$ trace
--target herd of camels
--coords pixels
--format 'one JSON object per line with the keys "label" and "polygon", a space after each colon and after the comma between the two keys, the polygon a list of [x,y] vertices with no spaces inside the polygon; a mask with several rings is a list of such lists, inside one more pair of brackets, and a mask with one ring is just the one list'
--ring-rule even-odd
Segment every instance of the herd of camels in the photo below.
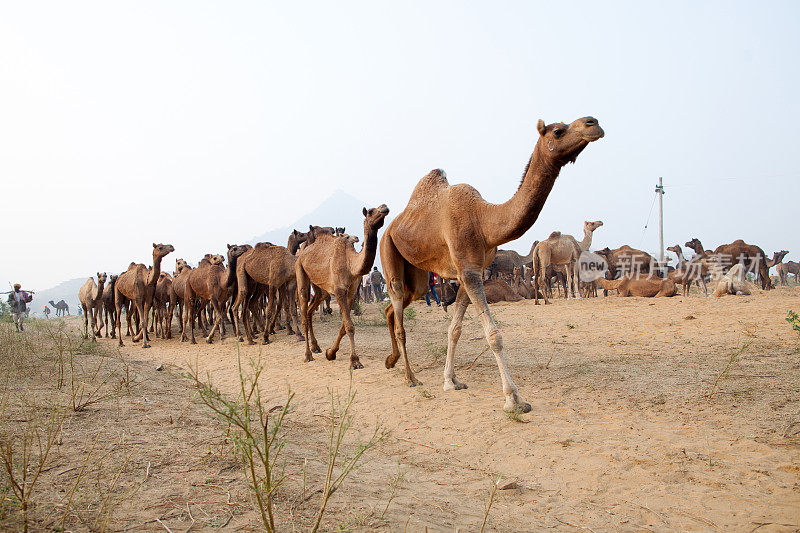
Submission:
{"label": "herd of camels", "polygon": [[[152,244],[152,267],[133,262],[121,275],[97,274],[97,282],[90,277],[79,291],[88,336],[100,336],[102,327],[123,346],[121,311],[125,308],[129,336],[145,348],[150,346],[149,330],[160,338],[171,339],[174,310],[178,309],[180,340],[195,343],[196,321],[210,344],[218,330],[222,339],[228,321],[237,337],[252,344],[259,333],[264,344],[277,327],[282,310],[288,333],[305,341],[305,361],[313,361],[313,353],[322,353],[313,330],[314,312],[333,295],[341,310],[341,324],[335,340],[324,356],[334,360],[345,333],[350,343],[350,368],[363,368],[355,349],[353,312],[362,277],[369,272],[379,252],[391,303],[384,308],[392,350],[384,365],[391,369],[402,356],[407,384],[413,386],[420,384],[409,363],[403,309],[429,292],[428,273],[433,271],[443,279],[459,281],[449,302],[453,309],[444,372],[444,390],[465,389],[466,385],[456,378],[454,360],[464,315],[470,301],[474,304],[500,372],[506,410],[528,412],[531,408],[520,394],[507,368],[502,337],[488,307],[499,290],[537,299],[541,293],[547,303],[552,277],[564,281],[564,295],[585,296],[599,288],[619,291],[620,295],[670,296],[696,282],[702,283],[718,268],[717,287],[733,293],[747,291],[742,265],[717,260],[721,257],[747,257],[749,269],[759,273],[763,288],[769,288],[767,269],[786,255],[783,251],[767,263],[760,248],[737,241],[711,252],[704,250],[697,238],[686,244],[697,252],[690,261],[684,259],[680,247],[673,247],[679,258],[679,267],[662,278],[650,275],[654,259],[644,252],[628,247],[596,252],[606,259],[610,275],[593,283],[582,283],[576,265],[580,252],[589,250],[593,232],[603,225],[602,221],[585,222],[583,240],[556,232],[534,246],[527,257],[497,247],[521,237],[536,221],[562,167],[574,160],[591,143],[605,136],[597,120],[586,116],[569,124],[537,122],[538,138],[516,194],[503,204],[486,203],[475,188],[465,184],[450,185],[443,170],[435,169],[419,180],[405,209],[386,227],[379,246],[378,235],[390,210],[384,205],[364,211],[363,245],[358,253],[354,245],[360,238],[346,234],[343,228],[311,226],[308,232],[293,231],[285,247],[268,243],[228,246],[225,255],[207,254],[194,269],[179,258],[173,276],[162,271],[162,260],[176,249],[170,244]],[[641,271],[616,277],[623,264],[641,264]],[[208,331],[202,318],[208,315]]]}

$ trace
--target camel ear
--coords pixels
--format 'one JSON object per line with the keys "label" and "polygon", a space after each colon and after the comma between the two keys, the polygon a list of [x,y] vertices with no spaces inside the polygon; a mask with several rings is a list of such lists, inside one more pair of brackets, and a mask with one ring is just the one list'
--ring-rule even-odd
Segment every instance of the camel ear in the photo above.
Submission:
{"label": "camel ear", "polygon": [[546,126],[543,120],[539,118],[537,125],[537,129],[539,133],[543,136],[544,135],[546,130]]}
{"label": "camel ear", "polygon": [[368,208],[364,207],[362,209],[362,215],[366,217],[368,213],[367,209]]}
{"label": "camel ear", "polygon": [[227,249],[230,250],[233,246],[231,244],[227,244]]}

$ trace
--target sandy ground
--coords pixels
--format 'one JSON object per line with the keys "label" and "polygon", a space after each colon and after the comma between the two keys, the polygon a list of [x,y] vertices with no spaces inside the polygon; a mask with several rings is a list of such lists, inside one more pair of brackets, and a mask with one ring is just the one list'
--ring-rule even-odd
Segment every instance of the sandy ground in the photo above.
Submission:
{"label": "sandy ground", "polygon": [[[386,327],[379,324],[378,304],[370,304],[356,324],[356,346],[365,369],[355,371],[354,440],[381,423],[390,433],[332,499],[325,528],[397,531],[478,531],[483,520],[492,480],[514,483],[498,492],[488,517],[487,531],[573,530],[678,530],[797,531],[800,527],[800,338],[785,321],[787,309],[800,310],[800,289],[795,286],[746,297],[708,298],[696,295],[668,299],[602,298],[534,306],[532,300],[491,306],[502,332],[512,376],[534,411],[515,421],[504,413],[498,370],[473,311],[468,311],[457,355],[456,375],[470,386],[467,390],[443,392],[442,373],[449,317],[439,308],[414,303],[416,317],[407,323],[411,362],[423,387],[406,387],[401,366],[388,371],[382,362],[390,350]],[[232,458],[223,425],[204,416],[183,373],[194,364],[224,392],[235,393],[238,382],[235,340],[229,336],[221,343],[194,345],[156,338],[148,351],[127,340],[122,354],[140,378],[139,393],[107,408],[113,430],[106,433],[133,442],[129,480],[119,485],[138,487],[129,499],[120,498],[109,529],[164,529],[157,518],[173,531],[213,529],[258,529],[241,468]],[[262,381],[271,403],[281,404],[289,387],[296,393],[295,410],[287,420],[289,482],[279,504],[280,520],[304,530],[319,498],[289,509],[301,490],[300,471],[307,460],[308,487],[319,487],[324,464],[329,387],[343,395],[349,379],[347,342],[336,360],[303,363],[304,344],[280,332],[269,346],[240,346],[243,358],[261,356],[267,364]],[[330,318],[314,323],[323,350],[333,339],[339,321]],[[390,482],[399,470],[406,474],[385,514]],[[724,372],[732,356],[740,351],[740,358]]]}

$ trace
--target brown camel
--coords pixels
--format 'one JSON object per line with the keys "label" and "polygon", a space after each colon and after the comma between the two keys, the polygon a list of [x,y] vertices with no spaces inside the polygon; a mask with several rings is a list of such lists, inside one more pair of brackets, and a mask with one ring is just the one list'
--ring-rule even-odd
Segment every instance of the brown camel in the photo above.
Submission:
{"label": "brown camel", "polygon": [[[336,339],[331,347],[326,350],[326,359],[334,360],[345,332],[349,338],[351,350],[350,357],[350,366],[354,369],[363,368],[356,353],[354,339],[354,325],[350,314],[362,276],[369,273],[376,257],[378,242],[377,233],[390,209],[384,205],[371,209],[363,208],[364,222],[364,244],[360,252],[356,252],[351,240],[344,236],[317,235],[313,243],[307,245],[298,257],[295,268],[303,329],[306,341],[305,362],[312,361],[312,344],[317,354],[319,347],[313,332],[313,313],[327,295],[335,295],[343,319]],[[312,284],[316,287],[313,300],[309,306],[310,291]]]}
{"label": "brown camel", "polygon": [[498,278],[485,281],[484,284],[484,290],[487,303],[495,303],[503,301],[510,302],[516,302],[525,299],[513,286],[503,279]]}
{"label": "brown camel", "polygon": [[236,282],[237,259],[247,251],[249,247],[228,244],[228,261],[229,265],[227,269],[223,266],[224,256],[207,254],[196,268],[191,271],[185,284],[184,301],[186,310],[183,321],[183,331],[181,335],[181,342],[186,340],[186,330],[190,327],[192,344],[196,344],[194,333],[194,312],[195,300],[199,300],[204,305],[210,301],[214,312],[214,322],[206,339],[206,343],[212,343],[216,329],[220,330],[220,342],[224,341],[224,328],[225,306],[231,294],[231,290]]}
{"label": "brown camel", "polygon": [[[533,274],[534,280],[533,287],[538,288],[542,286],[539,280],[543,277],[549,266],[563,265],[566,270],[565,298],[570,292],[575,296],[579,281],[577,264],[581,251],[579,244],[572,236],[564,235],[556,230],[549,237],[538,244],[534,250],[533,259]],[[545,304],[550,303],[544,290],[543,295]],[[537,290],[535,296],[535,305],[539,305]],[[577,297],[581,297],[578,291]]]}
{"label": "brown camel", "polygon": [[767,259],[763,250],[759,247],[755,245],[750,245],[739,239],[732,243],[720,246],[715,249],[713,254],[724,270],[728,270],[734,265],[738,263],[742,263],[747,271],[756,273],[761,282],[762,289],[767,290],[771,288],[768,271]]}
{"label": "brown camel", "polygon": [[186,282],[192,269],[184,259],[177,258],[170,294],[169,311],[167,317],[166,334],[168,339],[172,338],[171,332],[171,328],[174,311],[178,309],[178,322],[179,332],[183,332],[183,320],[182,322],[184,303],[183,299],[185,292]]}
{"label": "brown camel", "polygon": [[670,297],[677,294],[677,288],[674,281],[668,278],[660,278],[653,276],[640,274],[632,277],[627,275],[615,280],[608,280],[601,278],[596,280],[599,286],[606,290],[618,290],[620,296],[627,297],[631,296],[642,297]]}
{"label": "brown camel", "polygon": [[115,274],[112,274],[103,290],[102,299],[104,314],[105,337],[109,337],[109,320],[111,324],[111,330],[110,334],[111,338],[116,338],[115,327],[116,320],[114,298],[115,285],[119,276]]}
{"label": "brown camel", "polygon": [[498,275],[513,276],[514,268],[520,268],[527,264],[531,263],[535,246],[539,243],[536,241],[532,244],[530,253],[525,256],[522,256],[514,250],[504,250],[498,249],[493,262],[493,266],[489,266],[492,271],[492,277]]}
{"label": "brown camel", "polygon": [[607,262],[610,275],[614,278],[624,275],[631,275],[646,274],[655,271],[655,260],[651,255],[641,250],[635,249],[624,244],[621,248],[613,249],[605,248],[596,252],[598,254],[603,256]]}
{"label": "brown camel", "polygon": [[[233,305],[234,314],[241,312],[242,325],[249,344],[255,344],[249,316],[251,309],[250,304],[259,293],[259,286],[267,286],[268,296],[268,308],[264,318],[265,327],[262,336],[262,344],[269,343],[269,335],[277,315],[279,298],[283,299],[287,318],[287,325],[294,321],[295,331],[289,324],[288,331],[302,338],[299,321],[297,315],[295,265],[297,258],[286,247],[265,243],[257,243],[255,247],[247,251],[240,256],[236,265],[236,273],[238,294]],[[236,335],[240,336],[238,319],[235,324]]]}
{"label": "brown camel", "polygon": [[[119,276],[115,285],[115,301],[116,325],[119,338],[119,347],[124,345],[121,332],[121,308],[129,302],[133,304],[141,320],[140,328],[132,340],[136,342],[141,339],[143,348],[149,348],[148,327],[148,312],[153,303],[153,299],[157,282],[161,271],[161,261],[165,256],[174,251],[174,247],[170,244],[160,244],[153,243],[153,267],[150,271],[144,264],[134,264],[125,272]],[[133,309],[128,314],[129,321]]]}
{"label": "brown camel", "polygon": [[427,292],[428,271],[432,271],[447,279],[458,279],[460,284],[448,337],[448,349],[444,372],[444,390],[467,388],[455,377],[454,356],[464,314],[470,300],[476,305],[488,343],[495,355],[501,375],[506,410],[530,411],[531,407],[521,397],[506,366],[502,338],[492,318],[486,299],[482,277],[483,270],[493,261],[497,246],[521,237],[537,219],[563,165],[574,161],[587,145],[604,135],[595,118],[587,117],[575,121],[569,125],[557,123],[546,126],[540,119],[537,126],[539,137],[517,191],[509,201],[499,205],[487,203],[474,188],[466,184],[450,185],[441,169],[430,172],[418,183],[405,210],[390,223],[382,239],[380,253],[392,305],[387,307],[386,314],[393,352],[386,360],[387,369],[393,367],[402,354],[408,385],[418,385],[408,362],[403,323],[403,309]]}
{"label": "brown camel", "polygon": [[676,284],[680,283],[683,289],[682,294],[687,297],[692,283],[695,282],[701,285],[706,296],[708,295],[707,287],[705,279],[708,274],[708,265],[703,255],[698,255],[687,261],[683,255],[681,246],[677,244],[666,249],[675,253],[678,259],[678,265],[675,270],[669,273],[667,277],[673,280]]}
{"label": "brown camel", "polygon": [[56,317],[61,316],[69,315],[69,307],[67,303],[62,299],[58,303],[54,303],[52,299],[48,302],[56,311]]}
{"label": "brown camel", "polygon": [[172,314],[172,309],[167,307],[171,300],[173,278],[168,272],[161,272],[156,285],[156,289],[154,297],[154,320],[155,328],[154,332],[156,337],[167,338],[167,323],[169,322],[167,318],[168,313]]}
{"label": "brown camel", "polygon": [[96,335],[100,334],[97,326],[98,318],[98,314],[102,314],[102,298],[104,287],[107,277],[106,273],[97,272],[97,278],[98,280],[96,285],[93,278],[88,278],[79,291],[79,299],[84,312],[84,317],[85,327],[84,338],[88,338],[89,321],[91,320],[92,341],[96,341]]}
{"label": "brown camel", "polygon": [[783,285],[788,285],[788,274],[794,274],[795,278],[795,283],[798,283],[798,278],[800,275],[800,264],[793,261],[789,261],[785,263],[780,263],[776,265],[776,269],[778,273],[780,281]]}

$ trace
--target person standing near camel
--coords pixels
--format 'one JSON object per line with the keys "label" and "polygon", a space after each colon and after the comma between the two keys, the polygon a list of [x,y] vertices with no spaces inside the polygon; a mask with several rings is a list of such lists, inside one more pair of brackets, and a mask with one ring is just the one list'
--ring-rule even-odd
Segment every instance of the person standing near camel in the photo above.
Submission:
{"label": "person standing near camel", "polygon": [[370,273],[369,273],[362,276],[362,284],[364,292],[364,303],[370,303],[372,294],[370,278]]}
{"label": "person standing near camel", "polygon": [[373,267],[373,271],[369,275],[373,294],[377,303],[383,300],[383,295],[382,286],[384,282],[383,276],[377,267]]}
{"label": "person standing near camel", "polygon": [[7,300],[11,310],[12,320],[15,326],[15,332],[24,331],[23,323],[26,315],[27,306],[26,304],[32,302],[32,296],[28,293],[21,290],[21,285],[17,283],[13,285],[13,291],[9,293],[8,300]]}
{"label": "person standing near camel", "polygon": [[441,302],[439,297],[436,291],[436,286],[438,282],[437,275],[433,272],[429,272],[428,281],[429,291],[425,295],[426,302],[429,307],[430,305],[430,295],[432,294],[437,304],[437,306],[441,306]]}

